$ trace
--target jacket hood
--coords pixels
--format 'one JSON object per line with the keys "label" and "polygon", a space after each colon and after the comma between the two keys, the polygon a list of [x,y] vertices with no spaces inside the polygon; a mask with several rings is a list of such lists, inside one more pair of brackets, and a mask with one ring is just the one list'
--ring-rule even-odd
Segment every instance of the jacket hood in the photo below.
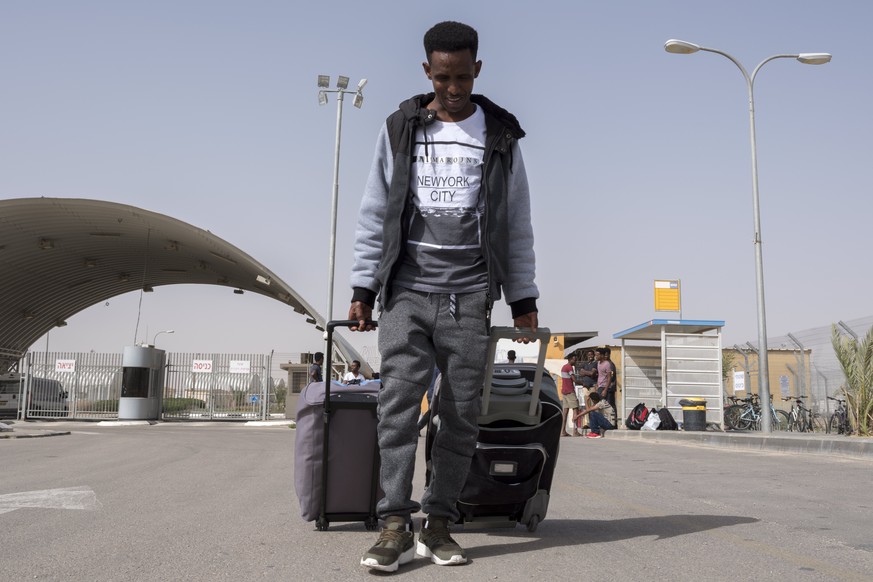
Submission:
{"label": "jacket hood", "polygon": [[[472,94],[471,101],[482,108],[485,113],[493,117],[501,123],[508,129],[515,139],[522,139],[526,134],[513,114],[499,106],[483,95]],[[435,94],[431,92],[426,94],[420,94],[406,100],[399,105],[400,110],[408,120],[417,119],[420,125],[426,125],[434,121],[436,117],[432,110],[428,110],[426,106],[435,99]]]}

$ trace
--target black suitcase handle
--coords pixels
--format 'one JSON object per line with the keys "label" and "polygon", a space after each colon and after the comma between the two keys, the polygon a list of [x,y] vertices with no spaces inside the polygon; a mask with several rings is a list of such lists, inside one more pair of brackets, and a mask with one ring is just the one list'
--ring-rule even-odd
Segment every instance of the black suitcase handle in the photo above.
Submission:
{"label": "black suitcase handle", "polygon": [[498,339],[517,339],[526,337],[539,342],[539,347],[536,368],[528,411],[527,418],[520,421],[526,424],[536,424],[539,420],[539,396],[541,389],[542,377],[545,366],[545,358],[551,333],[549,328],[539,327],[535,333],[530,330],[513,327],[495,327],[491,327],[486,368],[485,385],[483,389],[480,416],[480,421],[488,416],[490,406],[492,379],[496,365],[494,361],[496,354]]}

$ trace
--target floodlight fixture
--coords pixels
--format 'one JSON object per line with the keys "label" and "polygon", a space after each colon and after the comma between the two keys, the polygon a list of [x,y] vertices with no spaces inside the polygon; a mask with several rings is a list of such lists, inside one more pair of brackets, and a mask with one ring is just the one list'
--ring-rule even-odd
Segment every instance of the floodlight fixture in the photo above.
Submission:
{"label": "floodlight fixture", "polygon": [[355,95],[353,102],[354,107],[361,109],[363,102],[363,97],[362,93],[358,92]]}
{"label": "floodlight fixture", "polygon": [[328,88],[330,83],[330,77],[327,75],[318,75],[318,87],[321,88]]}
{"label": "floodlight fixture", "polygon": [[348,89],[349,81],[349,77],[343,76],[339,76],[337,80],[337,84],[336,85],[337,89],[344,90]]}
{"label": "floodlight fixture", "polygon": [[320,106],[326,105],[328,102],[327,94],[323,91],[319,91],[318,96],[318,102]]}
{"label": "floodlight fixture", "polygon": [[368,81],[366,78],[362,78],[358,84],[357,88],[357,92],[359,92],[360,93]]}

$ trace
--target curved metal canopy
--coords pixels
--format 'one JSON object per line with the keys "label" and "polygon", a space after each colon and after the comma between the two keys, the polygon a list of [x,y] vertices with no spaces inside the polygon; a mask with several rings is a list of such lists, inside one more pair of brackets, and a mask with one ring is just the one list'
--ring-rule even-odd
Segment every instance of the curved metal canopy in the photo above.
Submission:
{"label": "curved metal canopy", "polygon": [[[324,329],[324,319],[286,283],[264,266],[238,248],[207,231],[165,215],[118,203],[84,199],[52,198],[0,199],[0,363],[0,372],[21,358],[35,341],[56,326],[65,325],[67,318],[97,303],[128,292],[175,284],[207,284],[225,286],[261,294],[286,304],[307,318],[307,322]],[[334,335],[338,351],[348,360],[361,358],[342,336]]]}

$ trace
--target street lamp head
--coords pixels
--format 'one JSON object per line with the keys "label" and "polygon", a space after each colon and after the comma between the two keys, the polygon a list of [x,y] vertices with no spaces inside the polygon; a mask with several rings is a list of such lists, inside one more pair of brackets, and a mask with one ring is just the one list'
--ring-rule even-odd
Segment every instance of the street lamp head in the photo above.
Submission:
{"label": "street lamp head", "polygon": [[348,88],[349,81],[349,77],[343,76],[339,76],[337,80],[337,86],[336,84],[337,89],[344,90]]}
{"label": "street lamp head", "polygon": [[362,78],[364,79],[361,79],[357,87],[357,92],[361,92],[365,85],[366,85],[368,81],[366,78]]}
{"label": "street lamp head", "polygon": [[154,335],[153,340],[151,345],[153,348],[156,342],[156,339],[159,335],[164,333],[168,334],[172,334],[176,332],[173,330],[163,330],[158,332]]}
{"label": "street lamp head", "polygon": [[318,102],[320,106],[326,105],[328,102],[327,94],[323,91],[319,91],[318,96]]}
{"label": "street lamp head", "polygon": [[361,109],[363,102],[363,97],[362,93],[358,92],[355,95],[353,102],[354,107]]}
{"label": "street lamp head", "polygon": [[825,64],[831,61],[832,55],[828,53],[802,53],[797,56],[798,61],[804,64],[816,65]]}
{"label": "street lamp head", "polygon": [[676,54],[691,54],[697,52],[702,48],[699,45],[692,43],[676,39],[669,39],[664,46],[665,52]]}
{"label": "street lamp head", "polygon": [[318,87],[321,88],[327,88],[329,87],[330,77],[327,75],[318,75]]}

